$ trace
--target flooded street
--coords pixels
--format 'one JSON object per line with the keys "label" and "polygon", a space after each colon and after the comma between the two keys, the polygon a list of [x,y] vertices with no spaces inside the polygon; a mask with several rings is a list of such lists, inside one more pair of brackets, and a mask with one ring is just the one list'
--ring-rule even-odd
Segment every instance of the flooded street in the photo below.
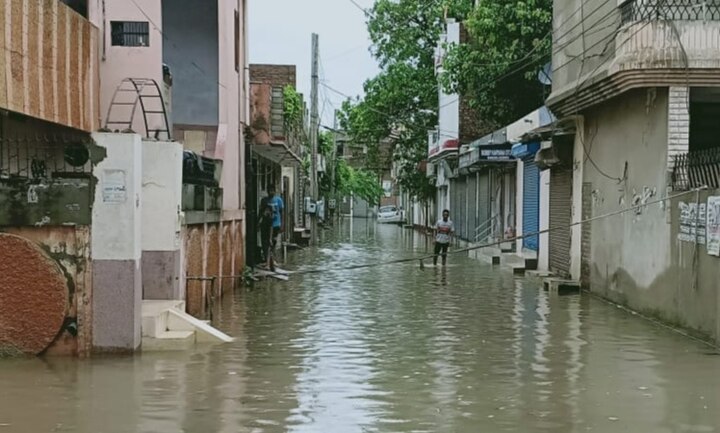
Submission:
{"label": "flooded street", "polygon": [[[82,432],[87,433],[154,432],[504,432],[711,432],[720,430],[720,360],[709,347],[588,296],[554,296],[510,272],[463,257],[451,256],[447,269],[419,269],[417,263],[292,277],[289,282],[265,282],[225,298],[216,315],[218,327],[239,339],[235,343],[189,352],[155,353],[125,358],[0,360],[0,433]],[[426,239],[394,226],[374,226],[357,219],[352,234],[347,224],[334,233],[328,232],[321,248],[293,253],[286,267],[290,269],[340,266],[406,257],[426,252]]]}

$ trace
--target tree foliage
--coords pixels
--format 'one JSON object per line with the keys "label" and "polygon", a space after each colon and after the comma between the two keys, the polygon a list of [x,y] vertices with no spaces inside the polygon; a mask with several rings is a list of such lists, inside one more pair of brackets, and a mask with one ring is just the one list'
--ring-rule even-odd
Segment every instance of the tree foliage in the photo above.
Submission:
{"label": "tree foliage", "polygon": [[541,106],[545,98],[546,87],[538,81],[538,73],[546,62],[550,59],[552,19],[552,0],[484,0],[470,13],[465,22],[468,38],[467,43],[450,47],[443,64],[445,71],[440,77],[444,87],[449,92],[461,94],[469,98],[470,103],[483,121],[495,127],[500,127],[514,121]]}
{"label": "tree foliage", "polygon": [[460,18],[471,10],[472,0],[423,1],[419,0],[377,0],[368,14],[368,28],[373,46],[371,51],[381,67],[381,72],[364,83],[365,98],[346,102],[341,113],[341,126],[348,132],[355,143],[365,145],[368,150],[368,167],[379,168],[385,165],[378,150],[381,141],[391,138],[393,143],[392,156],[399,169],[398,181],[404,190],[424,201],[434,195],[434,188],[423,173],[418,170],[418,164],[427,157],[427,131],[437,126],[438,94],[438,80],[435,74],[434,56],[446,13]]}
{"label": "tree foliage", "polygon": [[338,158],[337,163],[336,184],[339,195],[343,196],[354,195],[366,201],[372,206],[379,204],[383,190],[376,175],[370,171],[362,169],[356,169],[348,165],[346,161]]}

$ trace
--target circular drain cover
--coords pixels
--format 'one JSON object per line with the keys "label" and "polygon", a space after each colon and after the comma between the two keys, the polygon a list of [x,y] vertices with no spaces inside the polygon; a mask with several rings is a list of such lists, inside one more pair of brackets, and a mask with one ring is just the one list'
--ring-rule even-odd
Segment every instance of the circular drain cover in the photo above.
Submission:
{"label": "circular drain cover", "polygon": [[0,233],[0,355],[6,353],[39,354],[49,346],[57,336],[63,324],[68,302],[68,292],[67,281],[57,264],[33,243],[21,237]]}

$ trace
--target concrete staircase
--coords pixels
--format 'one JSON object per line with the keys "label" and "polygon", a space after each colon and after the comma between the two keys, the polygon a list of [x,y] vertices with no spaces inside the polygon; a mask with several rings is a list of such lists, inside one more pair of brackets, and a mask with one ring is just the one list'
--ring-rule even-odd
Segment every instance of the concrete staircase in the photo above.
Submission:
{"label": "concrete staircase", "polygon": [[531,252],[514,252],[509,242],[497,246],[478,249],[470,252],[469,256],[493,265],[501,265],[511,268],[515,274],[522,275],[527,271],[536,270],[538,264],[537,255]]}
{"label": "concrete staircase", "polygon": [[199,320],[185,312],[185,301],[166,301],[144,300],[142,304],[142,351],[149,351],[186,350],[200,343],[228,343],[234,341],[234,339],[213,327],[206,321]]}

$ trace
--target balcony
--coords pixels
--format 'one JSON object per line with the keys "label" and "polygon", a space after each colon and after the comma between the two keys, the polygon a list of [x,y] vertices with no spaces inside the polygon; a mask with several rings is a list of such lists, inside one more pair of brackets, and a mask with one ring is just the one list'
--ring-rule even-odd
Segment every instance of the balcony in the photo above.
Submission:
{"label": "balcony", "polygon": [[251,120],[250,129],[252,150],[258,155],[275,163],[287,166],[299,165],[301,161],[300,154],[302,131],[287,124],[284,113],[284,104],[283,87],[272,85],[268,83],[251,83],[250,90],[251,99],[250,116]]}
{"label": "balcony", "polygon": [[0,108],[53,123],[88,132],[97,130],[99,117],[98,30],[85,18],[57,0],[34,0],[27,2],[4,2],[0,7],[0,19],[9,26],[0,33],[0,44],[3,50],[0,56]]}
{"label": "balcony", "polygon": [[616,8],[609,4],[599,14],[611,14],[620,24],[619,28],[609,28],[605,22],[590,23],[585,30],[584,39],[580,34],[569,35],[561,41],[554,41],[555,53],[553,59],[553,91],[548,101],[553,111],[565,116],[604,101],[634,88],[680,86],[720,86],[720,5],[720,1],[676,0],[629,0]]}
{"label": "balcony", "polygon": [[631,0],[624,3],[620,6],[621,22],[623,25],[637,22],[658,21],[703,21],[720,20],[720,3],[713,1],[673,0],[666,1],[656,0],[652,1],[642,0]]}

